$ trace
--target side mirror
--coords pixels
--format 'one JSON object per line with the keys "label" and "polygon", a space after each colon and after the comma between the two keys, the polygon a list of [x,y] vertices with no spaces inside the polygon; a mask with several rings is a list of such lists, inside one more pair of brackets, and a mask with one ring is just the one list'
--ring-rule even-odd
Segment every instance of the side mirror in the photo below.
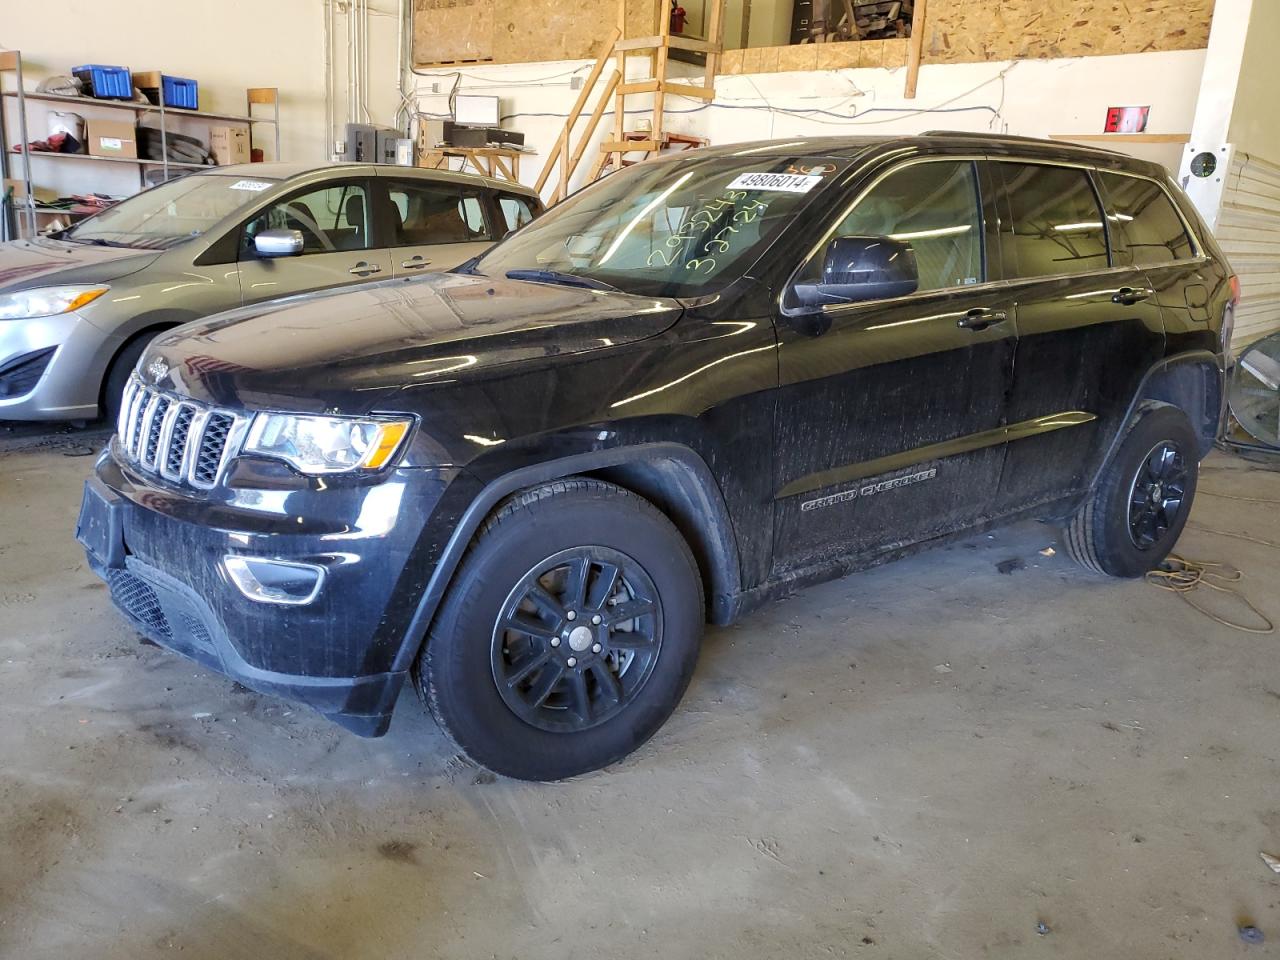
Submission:
{"label": "side mirror", "polygon": [[304,243],[304,238],[301,230],[291,229],[272,229],[257,234],[254,238],[254,244],[257,255],[263,258],[273,258],[295,256],[303,253]]}
{"label": "side mirror", "polygon": [[914,293],[918,288],[919,281],[914,251],[909,243],[882,236],[868,237],[834,237],[827,246],[820,281],[796,284],[795,294],[802,303],[811,306],[858,302],[896,297]]}

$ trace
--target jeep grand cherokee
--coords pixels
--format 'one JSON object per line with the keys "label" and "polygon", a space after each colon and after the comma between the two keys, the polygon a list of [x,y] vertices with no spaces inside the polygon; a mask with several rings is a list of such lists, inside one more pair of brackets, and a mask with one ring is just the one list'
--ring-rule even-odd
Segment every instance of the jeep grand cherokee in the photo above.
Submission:
{"label": "jeep grand cherokee", "polygon": [[704,622],[724,624],[775,596],[983,526],[1027,516],[1059,521],[1069,553],[1094,571],[1133,578],[1158,565],[1178,538],[1220,418],[1222,369],[1238,287],[1205,225],[1161,168],[1104,151],[1014,138],[935,134],[912,138],[835,138],[710,148],[630,166],[583,190],[459,270],[191,324],[158,338],[136,366],[114,436],[86,487],[77,534],[122,612],[143,635],[258,690],[297,699],[363,736],[385,733],[404,679],[412,677],[441,726],[475,762],[513,777],[553,780],[597,768],[632,752],[674,711],[694,669]]}

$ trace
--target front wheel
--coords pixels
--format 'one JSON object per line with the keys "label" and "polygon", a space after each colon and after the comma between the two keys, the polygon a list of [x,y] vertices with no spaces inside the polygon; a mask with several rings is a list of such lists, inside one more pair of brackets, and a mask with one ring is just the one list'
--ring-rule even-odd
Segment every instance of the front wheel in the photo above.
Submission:
{"label": "front wheel", "polygon": [[418,684],[440,726],[468,757],[495,772],[525,780],[554,780],[597,769],[632,752],[652,735],[672,713],[687,687],[698,653],[704,616],[701,583],[693,556],[675,527],[652,504],[621,488],[595,480],[575,479],[550,484],[513,497],[484,525],[468,553],[434,623],[417,671]]}
{"label": "front wheel", "polygon": [[1198,479],[1198,440],[1185,413],[1172,405],[1152,402],[1143,406],[1088,499],[1061,532],[1067,553],[1084,567],[1114,577],[1137,578],[1160,566],[1178,540],[1189,514]]}

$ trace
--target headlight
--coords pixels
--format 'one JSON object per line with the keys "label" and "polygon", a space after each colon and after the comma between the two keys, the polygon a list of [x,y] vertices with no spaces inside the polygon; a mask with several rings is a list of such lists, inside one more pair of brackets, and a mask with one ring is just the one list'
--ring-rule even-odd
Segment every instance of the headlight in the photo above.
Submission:
{"label": "headlight", "polygon": [[245,441],[243,452],[283,460],[304,474],[319,475],[376,471],[392,462],[401,449],[412,424],[409,419],[354,418],[260,413],[256,415]]}
{"label": "headlight", "polygon": [[0,295],[0,320],[17,320],[53,316],[73,311],[88,304],[110,290],[107,286],[69,285],[33,289]]}

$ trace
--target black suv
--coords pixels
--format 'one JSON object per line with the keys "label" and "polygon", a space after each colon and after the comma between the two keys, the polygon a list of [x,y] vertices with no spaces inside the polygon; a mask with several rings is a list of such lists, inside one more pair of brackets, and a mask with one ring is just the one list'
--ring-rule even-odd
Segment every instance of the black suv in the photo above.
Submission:
{"label": "black suv", "polygon": [[87,484],[77,534],[120,608],[146,637],[258,690],[296,698],[363,736],[385,733],[404,680],[412,676],[441,726],[475,762],[513,777],[552,780],[603,766],[637,748],[670,716],[692,676],[704,622],[725,624],[771,598],[982,526],[1028,516],[1060,522],[1069,553],[1093,571],[1133,578],[1158,565],[1178,537],[1221,417],[1222,375],[1238,286],[1207,228],[1161,168],[1103,151],[1024,139],[937,133],[913,138],[830,138],[705,149],[631,166],[580,192],[457,271],[203,321],[163,334],[140,360],[114,437]]}

